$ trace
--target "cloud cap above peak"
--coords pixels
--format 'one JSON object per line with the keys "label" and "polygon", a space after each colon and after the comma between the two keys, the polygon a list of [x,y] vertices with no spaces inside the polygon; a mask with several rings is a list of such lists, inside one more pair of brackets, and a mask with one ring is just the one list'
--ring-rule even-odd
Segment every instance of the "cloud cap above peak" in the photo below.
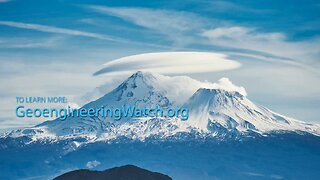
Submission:
{"label": "cloud cap above peak", "polygon": [[94,75],[107,74],[131,74],[137,71],[145,71],[154,72],[162,74],[181,74],[196,73],[213,72],[229,70],[235,69],[240,67],[241,65],[239,62],[228,59],[226,55],[218,53],[200,52],[159,52],[157,53],[148,53],[129,56],[113,60],[104,64],[104,67],[98,71],[94,73]]}

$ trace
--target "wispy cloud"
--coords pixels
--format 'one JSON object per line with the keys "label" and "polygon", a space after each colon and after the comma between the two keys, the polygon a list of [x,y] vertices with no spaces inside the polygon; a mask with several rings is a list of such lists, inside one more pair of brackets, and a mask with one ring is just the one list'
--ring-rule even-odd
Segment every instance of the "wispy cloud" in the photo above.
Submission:
{"label": "wispy cloud", "polygon": [[203,8],[210,10],[214,12],[229,13],[236,13],[234,12],[247,13],[262,14],[271,13],[272,11],[273,10],[265,9],[261,9],[251,8],[247,6],[242,5],[239,3],[237,3],[229,1],[221,1],[217,0],[219,1],[210,1],[203,3]]}
{"label": "wispy cloud", "polygon": [[0,3],[4,3],[9,2],[12,0],[0,0]]}
{"label": "wispy cloud", "polygon": [[63,37],[57,36],[52,36],[54,37],[42,38],[14,38],[16,37],[10,38],[0,38],[0,48],[14,48],[18,49],[23,48],[23,49],[34,48],[49,48],[57,45],[62,38]]}
{"label": "wispy cloud", "polygon": [[62,34],[74,36],[79,36],[92,38],[104,40],[115,41],[121,41],[105,35],[83,31],[57,27],[51,26],[42,25],[36,24],[25,23],[10,21],[0,21],[0,25],[1,25],[18,28],[34,30],[44,32]]}
{"label": "wispy cloud", "polygon": [[203,27],[207,20],[195,14],[188,12],[168,10],[159,9],[139,8],[116,7],[96,6],[91,5],[86,7],[96,12],[112,16],[118,17],[122,19],[148,29],[153,30],[157,32],[167,36],[174,42],[176,46],[182,46],[192,41],[192,36],[187,36],[184,34],[192,33],[196,32]]}
{"label": "wispy cloud", "polygon": [[259,31],[255,28],[246,27],[240,26],[231,26],[229,27],[220,27],[206,30],[201,33],[202,36],[208,38],[213,45],[235,48],[255,50],[255,51],[266,52],[275,55],[282,56],[293,59],[298,60],[301,62],[309,60],[317,60],[317,58],[320,53],[320,38],[315,38],[304,41],[289,41],[284,33],[276,32],[263,32]]}
{"label": "wispy cloud", "polygon": [[285,35],[281,33],[257,33],[254,28],[250,28],[244,27],[234,26],[236,27],[221,27],[214,29],[208,30],[204,32],[203,31],[203,35],[211,38],[231,39],[235,39],[240,41],[246,39],[246,40],[255,41],[276,41],[283,40],[285,39]]}
{"label": "wispy cloud", "polygon": [[[210,47],[210,45],[217,47],[230,48],[233,52],[235,49],[251,55],[258,55],[262,57],[273,56],[283,57],[283,59],[289,59],[297,61],[307,64],[311,62],[317,62],[320,52],[319,46],[320,38],[315,38],[302,41],[289,41],[285,33],[279,32],[264,32],[260,29],[255,27],[239,26],[231,22],[226,21],[222,19],[219,20],[210,18],[209,19],[193,13],[180,11],[146,8],[118,7],[95,6],[85,6],[88,8],[96,12],[117,17],[142,27],[165,35],[174,42],[172,46],[174,47],[183,48],[189,45],[198,45]],[[248,10],[244,7],[236,4],[223,1],[218,1],[212,4],[222,9],[234,9],[246,11]],[[290,64],[295,65],[295,63]]]}

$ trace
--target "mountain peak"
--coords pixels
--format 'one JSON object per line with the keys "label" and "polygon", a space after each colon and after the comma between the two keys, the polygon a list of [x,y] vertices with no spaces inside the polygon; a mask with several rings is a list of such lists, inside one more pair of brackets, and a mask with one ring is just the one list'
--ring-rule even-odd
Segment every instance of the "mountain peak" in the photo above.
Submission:
{"label": "mountain peak", "polygon": [[241,92],[235,91],[229,91],[222,89],[217,88],[213,89],[205,88],[199,88],[195,94],[193,95],[198,95],[203,93],[204,94],[214,96],[219,96],[236,97],[242,98],[245,96],[240,93]]}
{"label": "mountain peak", "polygon": [[242,100],[246,97],[240,93],[236,91],[229,91],[222,89],[218,89],[200,88],[191,96],[187,103],[187,106],[192,109],[196,107],[198,107],[202,105],[207,105],[209,109],[210,108],[219,107],[219,106],[223,107],[230,106],[238,106],[241,100]]}
{"label": "mountain peak", "polygon": [[140,108],[145,107],[157,106],[162,107],[168,107],[171,103],[165,95],[165,92],[157,88],[157,79],[154,74],[147,72],[138,71],[132,75],[128,78],[116,88],[102,97],[92,103],[89,103],[89,107],[93,105],[96,107],[103,106],[114,107],[131,106],[135,106]]}
{"label": "mountain peak", "polygon": [[129,78],[129,79],[132,78],[140,78],[138,77],[143,78],[150,78],[154,77],[154,74],[150,72],[142,71],[137,71],[136,73],[132,74]]}
{"label": "mountain peak", "polygon": [[115,89],[131,86],[133,88],[137,88],[139,84],[141,86],[139,87],[145,86],[149,88],[156,88],[155,85],[157,80],[156,75],[151,73],[152,72],[147,72],[137,71],[137,72],[133,74],[126,80],[121,84],[120,84],[118,88]]}

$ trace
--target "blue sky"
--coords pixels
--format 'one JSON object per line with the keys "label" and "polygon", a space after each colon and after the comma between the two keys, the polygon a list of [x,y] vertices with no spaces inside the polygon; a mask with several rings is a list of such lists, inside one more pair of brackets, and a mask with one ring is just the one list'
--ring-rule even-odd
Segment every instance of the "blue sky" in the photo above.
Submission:
{"label": "blue sky", "polygon": [[223,53],[242,64],[241,68],[233,70],[218,72],[206,72],[186,75],[201,80],[215,81],[222,77],[229,77],[234,83],[245,87],[250,99],[275,111],[295,118],[311,122],[319,122],[318,113],[320,106],[320,75],[318,69],[320,65],[320,5],[319,1],[208,1],[112,1],[66,1],[0,0],[0,84],[1,107],[0,112],[0,128],[11,128],[21,126],[37,124],[40,120],[28,121],[14,118],[15,95],[32,96],[64,95],[74,99],[102,84],[109,82],[111,87],[120,82],[124,77],[93,76],[92,74],[101,68],[102,64],[117,58],[141,53],[169,51],[202,51]]}

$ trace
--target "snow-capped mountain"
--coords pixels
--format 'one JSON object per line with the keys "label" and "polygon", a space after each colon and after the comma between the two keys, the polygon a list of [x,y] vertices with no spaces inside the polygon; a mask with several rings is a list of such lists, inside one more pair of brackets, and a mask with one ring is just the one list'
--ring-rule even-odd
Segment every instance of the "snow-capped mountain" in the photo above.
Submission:
{"label": "snow-capped mountain", "polygon": [[265,134],[271,133],[275,131],[288,131],[303,132],[320,135],[320,130],[319,126],[298,121],[273,112],[265,107],[257,106],[246,97],[246,93],[243,87],[238,87],[231,83],[228,79],[224,78],[217,83],[200,82],[185,76],[170,77],[157,74],[145,73],[139,71],[131,76],[116,88],[100,98],[83,106],[86,108],[108,107],[113,108],[124,106],[135,106],[140,108],[147,107],[154,107],[158,106],[163,108],[174,107],[185,107],[189,109],[189,119],[183,122],[179,117],[171,118],[124,118],[119,121],[100,116],[83,118],[69,117],[63,121],[58,119],[45,122],[35,127],[13,131],[5,136],[14,137],[28,136],[35,140],[42,138],[64,138],[85,137],[93,141],[113,139],[123,136],[132,139],[143,139],[154,136],[162,138],[170,137],[182,133],[194,133],[206,136],[216,136],[230,134],[244,135],[248,133]]}
{"label": "snow-capped mountain", "polygon": [[100,170],[124,164],[133,164],[153,170],[160,170],[176,179],[315,179],[319,177],[320,147],[320,133],[319,126],[305,123],[277,114],[266,108],[256,105],[248,99],[244,88],[236,86],[224,77],[217,83],[200,82],[188,77],[171,77],[148,73],[136,72],[112,91],[84,106],[90,108],[103,106],[114,107],[125,105],[134,105],[138,107],[145,107],[160,106],[164,108],[170,107],[184,107],[189,109],[189,119],[184,121],[179,118],[124,118],[118,121],[111,118],[98,116],[83,118],[69,117],[64,120],[57,119],[52,121],[47,121],[34,127],[12,131],[0,137],[0,179],[51,179],[69,170],[90,168],[93,161],[97,166],[93,170]]}

